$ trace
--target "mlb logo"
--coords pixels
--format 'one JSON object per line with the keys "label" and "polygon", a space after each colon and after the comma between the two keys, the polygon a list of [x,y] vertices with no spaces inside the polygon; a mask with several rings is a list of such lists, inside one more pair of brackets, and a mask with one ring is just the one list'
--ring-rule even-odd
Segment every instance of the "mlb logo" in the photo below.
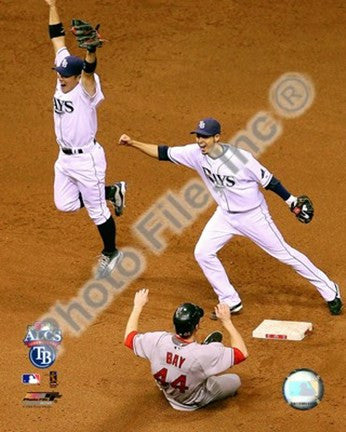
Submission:
{"label": "mlb logo", "polygon": [[41,379],[40,374],[32,373],[30,374],[23,374],[22,377],[22,383],[24,384],[28,384],[35,385],[40,384]]}

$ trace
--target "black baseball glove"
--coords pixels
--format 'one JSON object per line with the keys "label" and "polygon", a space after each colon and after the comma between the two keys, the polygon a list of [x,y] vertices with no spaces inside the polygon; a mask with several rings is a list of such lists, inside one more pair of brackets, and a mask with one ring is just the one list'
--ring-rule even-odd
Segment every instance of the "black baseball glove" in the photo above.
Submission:
{"label": "black baseball glove", "polygon": [[86,49],[91,52],[95,52],[97,48],[101,47],[106,40],[102,39],[98,31],[100,25],[98,24],[95,28],[90,24],[84,21],[76,19],[72,19],[72,26],[71,30],[77,40],[78,44],[80,48]]}
{"label": "black baseball glove", "polygon": [[309,197],[308,197],[304,195],[303,196],[299,196],[296,201],[291,204],[291,210],[295,215],[299,221],[306,224],[307,223],[311,222],[312,219],[314,215],[314,210],[312,202]]}

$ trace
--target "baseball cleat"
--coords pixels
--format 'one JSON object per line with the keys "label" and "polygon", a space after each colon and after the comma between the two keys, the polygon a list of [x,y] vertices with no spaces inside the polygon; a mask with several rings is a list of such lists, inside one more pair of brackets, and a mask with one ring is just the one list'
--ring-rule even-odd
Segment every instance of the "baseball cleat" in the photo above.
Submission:
{"label": "baseball cleat", "polygon": [[340,293],[339,288],[337,284],[333,284],[335,285],[336,293],[334,300],[330,301],[327,302],[327,305],[332,315],[340,315],[343,308],[343,304],[340,297]]}
{"label": "baseball cleat", "polygon": [[[242,302],[239,303],[231,307],[230,308],[230,313],[232,314],[236,314],[241,311],[243,307]],[[210,319],[215,320],[217,320],[218,319],[214,310],[210,315]]]}
{"label": "baseball cleat", "polygon": [[96,280],[102,279],[108,276],[114,269],[118,263],[122,260],[123,256],[123,252],[117,250],[112,254],[110,256],[103,254],[101,254],[94,276]]}
{"label": "baseball cleat", "polygon": [[336,297],[335,298],[335,299],[331,301],[327,302],[327,304],[331,314],[334,315],[340,315],[343,307],[343,304],[340,298]]}
{"label": "baseball cleat", "polygon": [[123,212],[123,210],[125,206],[125,196],[127,188],[127,185],[125,181],[121,181],[116,183],[111,187],[111,195],[109,199],[109,200],[112,204],[114,208],[116,216],[121,216]]}
{"label": "baseball cleat", "polygon": [[222,342],[223,337],[222,333],[218,331],[214,331],[207,336],[202,343],[203,344],[209,344],[215,342]]}

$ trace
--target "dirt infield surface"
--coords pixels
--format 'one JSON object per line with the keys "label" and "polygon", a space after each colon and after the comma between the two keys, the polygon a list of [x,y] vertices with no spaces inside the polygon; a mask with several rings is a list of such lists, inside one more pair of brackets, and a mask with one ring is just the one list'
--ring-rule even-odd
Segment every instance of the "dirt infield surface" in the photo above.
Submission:
{"label": "dirt infield surface", "polygon": [[[132,226],[168,189],[176,193],[196,175],[188,169],[149,159],[134,150],[114,145],[121,133],[128,133],[140,140],[175,145],[191,142],[189,132],[200,118],[212,115],[222,123],[224,141],[246,127],[248,120],[259,111],[273,111],[268,98],[269,87],[282,74],[293,71],[308,75],[316,86],[315,104],[302,116],[292,119],[282,119],[283,133],[259,159],[293,193],[310,195],[317,211],[311,225],[299,224],[278,196],[265,192],[274,219],[288,242],[306,254],[335,281],[345,288],[345,163],[345,90],[344,59],[346,35],[346,10],[344,0],[259,1],[211,0],[60,0],[59,9],[66,26],[73,17],[101,23],[104,35],[110,42],[98,53],[98,68],[106,98],[99,110],[99,140],[105,147],[108,163],[107,181],[125,179],[129,186],[126,212],[117,221],[119,247],[136,247],[145,257],[147,269],[103,311],[79,338],[65,334],[64,351],[52,369],[58,370],[60,399],[52,408],[25,408],[20,404],[27,390],[48,391],[48,371],[41,371],[42,385],[34,387],[21,385],[21,374],[35,371],[28,358],[28,350],[22,342],[27,327],[58,301],[66,305],[87,281],[100,248],[98,233],[84,210],[73,216],[57,212],[53,202],[53,165],[57,155],[52,118],[52,99],[55,82],[53,52],[47,32],[48,8],[43,0],[0,0],[2,47],[0,75],[1,97],[1,272],[1,432],[41,432],[49,430],[70,432],[157,431],[212,431],[265,432],[318,431],[339,432],[345,429],[345,316],[332,317],[314,287],[245,239],[235,239],[219,254],[242,298],[245,310],[233,320],[248,345],[250,358],[233,369],[243,380],[238,396],[189,414],[174,411],[156,388],[147,363],[136,357],[122,345],[123,334],[135,290],[150,287],[150,300],[140,321],[142,331],[170,329],[172,311],[183,301],[193,301],[209,312],[217,300],[193,257],[193,248],[205,224],[215,209],[214,204],[200,214],[194,223],[179,233],[167,229],[163,233],[168,248],[156,256],[133,233]],[[291,370],[306,367],[320,373],[326,387],[321,405],[309,411],[294,410],[284,402],[281,392],[282,381]],[[253,340],[251,332],[265,318],[314,322],[314,333],[302,342]],[[200,333],[201,338],[221,325],[205,318]],[[68,34],[67,43],[73,53],[83,55]]]}

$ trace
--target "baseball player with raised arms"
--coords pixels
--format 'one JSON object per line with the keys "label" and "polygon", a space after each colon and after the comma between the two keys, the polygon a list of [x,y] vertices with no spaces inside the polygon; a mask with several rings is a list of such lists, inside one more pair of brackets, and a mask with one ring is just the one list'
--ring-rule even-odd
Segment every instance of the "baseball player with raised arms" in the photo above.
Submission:
{"label": "baseball player with raised arms", "polygon": [[[211,117],[200,121],[196,129],[190,133],[196,134],[196,143],[183,146],[170,147],[162,145],[149,144],[137,141],[123,133],[118,143],[136,148],[148,155],[163,161],[169,161],[186,166],[196,171],[201,177],[218,206],[215,212],[205,227],[195,248],[195,257],[205,275],[218,297],[220,303],[227,303],[232,313],[239,312],[243,307],[239,294],[229,280],[223,266],[217,256],[218,251],[235,235],[246,236],[269,254],[291,267],[315,286],[325,301],[332,315],[340,315],[343,306],[337,284],[331,280],[304,255],[287,244],[272,219],[264,197],[258,186],[274,191],[283,199],[301,222],[309,223],[313,215],[312,202],[305,196],[297,197],[289,193],[278,180],[247,151],[228,144],[220,143],[221,126],[219,122]],[[214,312],[210,318],[216,319]]]}
{"label": "baseball player with raised arms", "polygon": [[148,300],[148,289],[142,289],[135,294],[134,305],[126,326],[124,344],[138,356],[149,360],[152,374],[158,386],[172,407],[177,410],[186,411],[193,411],[206,405],[211,402],[235,395],[241,383],[238,375],[230,374],[216,375],[245,360],[248,355],[247,349],[241,336],[232,323],[230,311],[227,304],[218,304],[214,311],[229,334],[232,346],[227,347],[222,344],[222,332],[212,332],[200,345],[196,340],[196,334],[199,329],[200,321],[204,314],[203,308],[191,303],[185,303],[179,306],[174,313],[173,318],[175,333],[161,331],[142,333],[138,333],[138,324],[141,313]]}
{"label": "baseball player with raised arms", "polygon": [[87,23],[75,20],[77,26],[74,30],[80,47],[86,48],[86,55],[84,60],[70,54],[65,44],[65,32],[58,13],[55,0],[44,0],[49,6],[49,33],[55,53],[55,70],[57,74],[57,82],[53,101],[55,133],[60,152],[55,165],[54,198],[55,204],[60,211],[73,212],[85,207],[90,217],[96,225],[103,242],[103,250],[95,272],[95,279],[104,278],[111,272],[122,257],[122,252],[115,247],[116,229],[114,220],[106,204],[106,198],[113,204],[117,217],[122,214],[125,203],[126,183],[122,181],[110,186],[105,186],[106,160],[104,150],[96,140],[97,124],[97,115],[96,110],[100,102],[104,99],[99,78],[95,71],[97,63],[96,58],[96,47],[101,46],[102,42],[98,38],[99,34]]}

